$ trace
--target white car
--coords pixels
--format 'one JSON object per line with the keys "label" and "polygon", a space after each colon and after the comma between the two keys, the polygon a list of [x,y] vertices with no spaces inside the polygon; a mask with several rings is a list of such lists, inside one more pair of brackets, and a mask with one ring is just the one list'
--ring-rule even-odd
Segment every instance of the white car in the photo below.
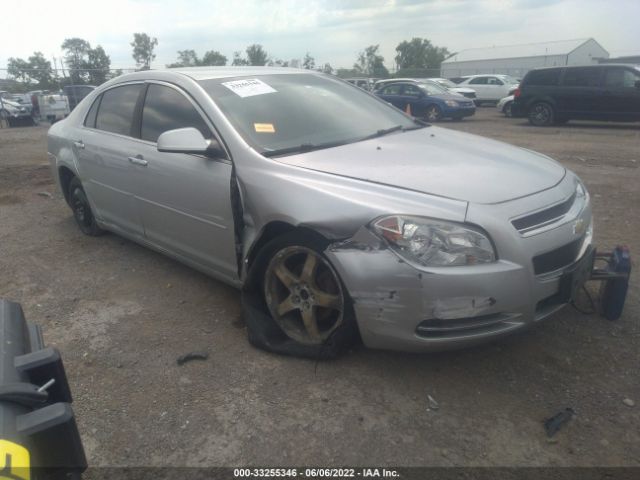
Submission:
{"label": "white car", "polygon": [[512,94],[514,90],[518,89],[519,84],[518,80],[508,75],[494,74],[485,74],[483,75],[475,75],[464,77],[464,80],[457,85],[460,87],[468,87],[473,88],[476,92],[476,106],[484,102],[497,102],[501,99]]}
{"label": "white car", "polygon": [[503,98],[499,101],[497,105],[497,109],[507,117],[512,117],[513,115],[512,111],[512,107],[514,99],[514,95],[510,95]]}
{"label": "white car", "polygon": [[434,82],[452,92],[460,94],[468,98],[476,100],[477,95],[476,90],[466,87],[462,87],[447,79],[443,78],[427,78],[426,80]]}

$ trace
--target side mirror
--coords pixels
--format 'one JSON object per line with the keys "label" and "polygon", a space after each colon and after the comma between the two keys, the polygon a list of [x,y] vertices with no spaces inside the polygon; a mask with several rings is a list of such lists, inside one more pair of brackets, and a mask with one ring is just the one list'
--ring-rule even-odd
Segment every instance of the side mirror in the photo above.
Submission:
{"label": "side mirror", "polygon": [[217,140],[213,139],[209,140],[205,139],[201,132],[197,129],[193,127],[170,130],[162,133],[157,140],[157,149],[159,152],[174,153],[199,154],[217,157],[227,158],[226,152],[222,148]]}

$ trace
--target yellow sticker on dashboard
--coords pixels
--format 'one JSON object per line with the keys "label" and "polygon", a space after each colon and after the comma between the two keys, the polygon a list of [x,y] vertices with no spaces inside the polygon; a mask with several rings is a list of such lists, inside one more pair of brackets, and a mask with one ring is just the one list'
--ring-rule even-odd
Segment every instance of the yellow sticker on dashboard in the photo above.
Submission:
{"label": "yellow sticker on dashboard", "polygon": [[257,133],[275,133],[275,128],[273,124],[269,123],[254,123],[254,128]]}
{"label": "yellow sticker on dashboard", "polygon": [[13,479],[30,480],[30,458],[29,451],[24,447],[15,443],[5,440],[0,440],[0,479]]}

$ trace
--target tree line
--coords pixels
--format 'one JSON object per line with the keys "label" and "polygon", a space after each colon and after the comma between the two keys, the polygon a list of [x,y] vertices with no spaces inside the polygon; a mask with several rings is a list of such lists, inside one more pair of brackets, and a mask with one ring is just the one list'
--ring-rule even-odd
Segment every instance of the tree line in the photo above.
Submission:
{"label": "tree line", "polygon": [[[111,59],[100,44],[94,47],[85,39],[75,37],[65,39],[61,47],[64,54],[61,65],[62,76],[58,75],[57,61],[54,69],[41,52],[36,52],[26,59],[10,57],[7,66],[7,72],[10,77],[21,82],[25,88],[52,89],[67,84],[87,84],[98,85],[123,73],[120,69],[111,69]],[[417,37],[399,43],[396,48],[395,64],[396,70],[393,76],[422,76],[421,72],[439,68],[442,61],[450,55],[447,48],[434,45],[427,39]],[[314,57],[307,51],[299,67],[344,77],[357,76],[386,78],[391,75],[384,63],[384,57],[380,54],[379,45],[369,45],[359,52],[352,68],[335,70],[330,64],[316,65]],[[235,66],[291,66],[289,61],[271,57],[261,44],[251,44],[243,51],[234,51],[230,65]],[[202,66],[226,66],[229,59],[217,50],[208,50],[200,57],[194,49],[178,50],[176,62],[166,65],[167,68]],[[150,69],[154,59],[158,40],[145,33],[134,33],[130,44],[137,69],[142,70]]]}

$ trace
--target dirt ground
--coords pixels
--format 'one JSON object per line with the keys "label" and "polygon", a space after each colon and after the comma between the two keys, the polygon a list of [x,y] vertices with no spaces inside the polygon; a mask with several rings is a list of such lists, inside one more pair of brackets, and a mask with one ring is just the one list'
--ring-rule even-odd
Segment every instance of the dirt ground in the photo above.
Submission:
{"label": "dirt ground", "polygon": [[[640,325],[639,275],[634,272],[623,319],[614,322],[566,308],[533,331],[470,350],[434,355],[413,355],[358,348],[337,361],[321,363],[272,355],[252,348],[247,341],[236,291],[174,261],[113,235],[92,239],[81,234],[61,196],[55,191],[46,158],[46,127],[0,129],[0,297],[22,302],[27,318],[42,325],[47,343],[61,350],[75,399],[74,407],[90,464],[97,466],[151,465],[158,466],[312,465],[411,466],[636,466],[640,465]],[[609,248],[622,241],[640,253],[639,210],[640,125],[573,122],[559,128],[531,128],[524,120],[505,119],[493,108],[483,106],[473,118],[459,122],[442,122],[442,126],[484,135],[548,154],[580,174],[593,198],[596,244]],[[568,406],[578,414],[551,442],[547,439],[541,421]],[[194,350],[209,350],[210,359],[176,366],[176,357]],[[440,404],[437,410],[429,409],[428,394]],[[624,399],[634,400],[635,406],[626,406]]]}

